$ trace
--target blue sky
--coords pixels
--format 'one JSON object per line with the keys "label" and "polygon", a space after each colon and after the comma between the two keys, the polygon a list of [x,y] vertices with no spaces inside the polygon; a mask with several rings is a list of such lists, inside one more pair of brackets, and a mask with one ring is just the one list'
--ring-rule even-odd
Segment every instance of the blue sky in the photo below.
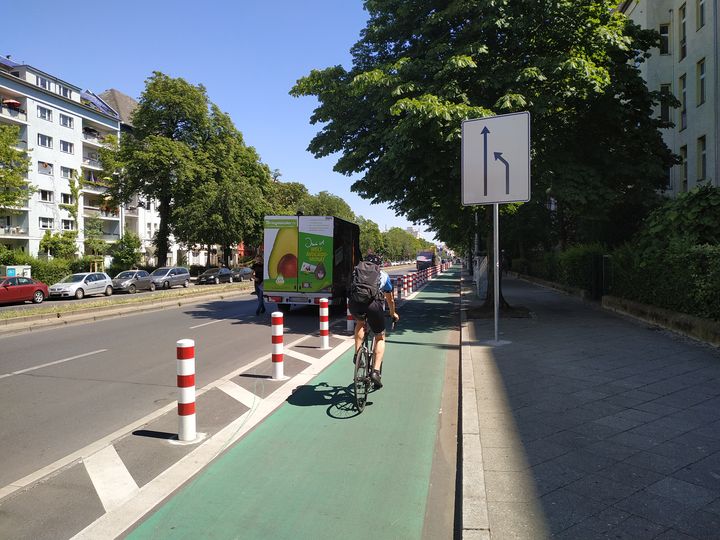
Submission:
{"label": "blue sky", "polygon": [[[315,68],[319,69],[339,64],[351,67],[350,48],[357,40],[368,18],[360,0],[255,0],[217,1],[155,0],[69,4],[55,0],[24,0],[10,20],[6,18],[0,38],[0,54],[10,54],[15,61],[29,64],[76,85],[98,93],[113,87],[136,99],[143,92],[145,79],[155,70],[206,86],[210,99],[229,114],[249,145],[254,146],[265,163],[282,173],[282,180],[303,182],[312,194],[326,190],[345,199],[355,213],[374,221],[383,229],[398,226],[404,228],[411,224],[382,205],[372,205],[349,191],[353,179],[333,172],[334,158],[316,159],[305,149],[318,128],[309,124],[309,118],[316,104],[315,98],[293,98],[287,93],[297,80]],[[432,232],[422,235],[432,240]]]}

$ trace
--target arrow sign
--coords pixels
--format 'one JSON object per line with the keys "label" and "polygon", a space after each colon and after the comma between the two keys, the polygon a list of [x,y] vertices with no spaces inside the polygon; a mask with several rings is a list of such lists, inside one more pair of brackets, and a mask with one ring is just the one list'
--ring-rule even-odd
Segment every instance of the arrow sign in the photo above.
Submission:
{"label": "arrow sign", "polygon": [[483,136],[483,156],[484,172],[483,176],[484,180],[484,196],[487,196],[488,192],[488,169],[487,165],[488,161],[487,159],[488,153],[488,144],[487,146],[488,135],[490,132],[488,128],[484,127],[481,133]]}
{"label": "arrow sign", "polygon": [[527,111],[497,116],[462,121],[461,157],[462,195],[462,205],[501,204],[515,202],[525,202],[530,200],[530,115]]}
{"label": "arrow sign", "polygon": [[496,161],[501,161],[505,165],[506,175],[506,194],[510,194],[510,168],[509,164],[502,156],[502,152],[494,152],[494,157]]}

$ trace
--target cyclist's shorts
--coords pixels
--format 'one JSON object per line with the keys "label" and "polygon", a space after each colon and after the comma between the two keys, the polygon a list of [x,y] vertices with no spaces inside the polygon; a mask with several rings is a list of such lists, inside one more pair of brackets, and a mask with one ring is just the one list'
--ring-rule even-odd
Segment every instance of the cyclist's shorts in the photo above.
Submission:
{"label": "cyclist's shorts", "polygon": [[383,300],[376,300],[368,305],[351,302],[349,304],[349,309],[354,318],[359,321],[367,321],[370,327],[375,334],[380,334],[386,331],[384,308]]}

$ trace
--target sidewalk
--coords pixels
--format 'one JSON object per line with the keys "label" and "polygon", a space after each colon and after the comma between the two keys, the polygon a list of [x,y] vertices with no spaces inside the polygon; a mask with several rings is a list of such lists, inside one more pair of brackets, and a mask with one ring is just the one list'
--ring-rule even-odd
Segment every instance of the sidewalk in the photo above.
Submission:
{"label": "sidewalk", "polygon": [[500,339],[511,343],[493,348],[483,343],[493,338],[493,319],[468,320],[463,329],[463,538],[589,539],[598,538],[716,539],[720,537],[720,355],[717,350],[606,311],[565,294],[515,279],[503,278],[503,293],[509,304],[528,307],[532,318],[499,320]]}

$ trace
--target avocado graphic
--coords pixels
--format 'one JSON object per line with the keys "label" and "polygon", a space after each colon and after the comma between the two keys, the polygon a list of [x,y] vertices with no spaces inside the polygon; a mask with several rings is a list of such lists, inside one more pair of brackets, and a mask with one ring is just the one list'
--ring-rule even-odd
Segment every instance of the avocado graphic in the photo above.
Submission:
{"label": "avocado graphic", "polygon": [[322,280],[325,277],[326,273],[325,267],[323,263],[322,262],[317,265],[317,266],[315,270],[315,275],[318,280]]}
{"label": "avocado graphic", "polygon": [[278,230],[270,255],[268,262],[268,274],[271,280],[280,276],[294,278],[297,273],[297,230],[293,228],[282,228]]}

